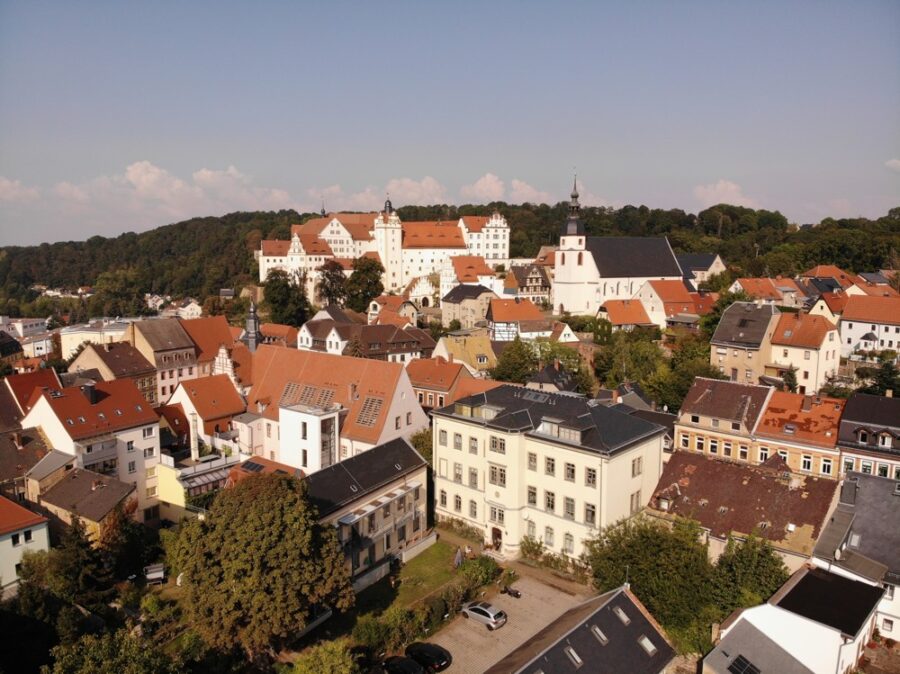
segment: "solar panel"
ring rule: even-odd
[[[522,394],[523,399],[533,402],[541,403],[545,403],[549,400],[550,396],[545,393],[541,393],[531,390],[527,390]]]
[[[263,470],[263,466],[251,460],[246,462],[245,462],[243,466],[244,470],[255,473]]]
[[[760,669],[751,663],[742,655],[738,655],[732,663],[728,667],[728,671],[732,674],[760,674]]]

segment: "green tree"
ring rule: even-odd
[[[329,606],[337,610],[347,609],[353,604],[354,598],[342,551],[334,527],[319,525],[316,509],[307,500],[305,483],[282,474],[251,477],[221,492],[212,504],[206,518],[183,523],[177,538],[166,548],[173,567],[184,573],[184,610],[189,622],[211,647],[227,651],[238,646],[253,660],[264,660],[310,623],[317,608]]]
[[[593,375],[588,369],[579,352],[572,348],[558,342],[543,338],[535,341],[534,345],[539,363],[546,365],[559,361],[561,367],[572,375],[577,386],[577,392],[588,394],[592,392],[594,385]]]
[[[113,581],[104,553],[90,542],[80,518],[76,518],[64,534],[60,545],[49,552],[41,581],[57,597],[66,602],[77,604],[93,611],[104,612],[107,604],[114,594]]]
[[[357,674],[361,671],[347,639],[339,639],[322,642],[305,650],[294,663],[293,674]]]
[[[785,387],[790,393],[797,393],[798,384],[796,374],[796,368],[791,367],[785,371],[782,379]]]
[[[369,257],[361,257],[354,260],[353,265],[353,271],[346,283],[346,303],[349,308],[358,312],[367,312],[368,306],[372,299],[381,295],[385,289],[381,280],[385,270],[379,261]]]
[[[457,331],[461,329],[461,322],[457,319],[452,319],[448,326],[448,330],[451,332]]]
[[[644,338],[648,336],[642,333],[632,334],[616,331],[607,346],[603,347],[595,357],[595,369],[598,379],[610,387],[614,387],[624,382],[635,381],[644,384],[664,361],[663,353],[655,342]]]
[[[276,269],[269,272],[265,285],[265,298],[270,311],[271,322],[299,327],[308,320],[309,310],[309,304],[306,297],[302,280],[297,276],[292,276],[280,269]]]
[[[492,378],[501,381],[524,384],[536,371],[538,361],[533,347],[517,337],[505,347],[498,358],[497,364],[491,372]]]
[[[654,616],[666,627],[684,628],[690,625],[708,600],[705,590],[710,583],[713,569],[708,559],[706,546],[700,543],[700,531],[696,523],[677,522],[671,530],[663,524],[644,519],[632,518],[604,529],[586,543],[585,559],[590,566],[596,587],[601,593],[620,586],[628,580],[631,588]]]
[[[900,373],[892,360],[885,360],[875,372],[872,378],[872,383],[859,389],[860,392],[883,396],[889,389],[895,393],[900,392]]]
[[[738,608],[757,605],[767,600],[789,577],[788,571],[780,557],[766,540],[751,535],[744,542],[739,542],[730,536],[725,550],[717,561],[711,586],[712,596],[723,617]]]
[[[99,635],[85,635],[72,644],[64,644],[53,648],[52,653],[55,661],[52,667],[46,666],[42,669],[42,674],[95,674],[99,672],[105,672],[121,674],[181,674],[184,670],[161,651],[150,646],[147,642],[123,629],[116,632]]]
[[[745,302],[752,301],[749,295],[741,291],[736,292],[723,292],[712,308],[709,313],[701,317],[699,325],[700,331],[707,341],[711,340],[719,323],[723,312],[735,302]]]
[[[431,428],[425,428],[413,434],[410,438],[410,442],[413,446],[426,460],[430,464],[432,463],[433,453],[433,436]]]
[[[346,285],[348,280],[340,263],[333,259],[329,259],[323,265],[318,268],[319,274],[319,279],[317,283],[317,292],[321,297],[325,305],[337,304],[342,305],[346,299],[347,294]]]

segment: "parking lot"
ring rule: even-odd
[[[485,599],[507,612],[508,623],[495,631],[490,631],[483,625],[459,616],[428,641],[440,645],[449,650],[453,657],[453,664],[446,672],[475,673],[484,671],[510,652],[525,642],[549,623],[587,597],[574,596],[544,584],[530,577],[523,577],[513,585],[523,593],[520,599],[498,594]]]

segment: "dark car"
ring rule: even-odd
[[[438,672],[443,670],[450,666],[452,662],[452,656],[447,650],[437,645],[428,643],[416,642],[407,647],[405,652],[406,656],[413,659],[421,665],[426,671]]]
[[[384,671],[389,674],[425,674],[425,670],[421,665],[411,658],[400,656],[394,656],[385,660],[383,664]]]

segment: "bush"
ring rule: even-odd
[[[543,557],[544,551],[544,545],[542,541],[530,536],[526,536],[522,538],[520,545],[520,551],[523,556],[529,559],[535,560],[539,560]]]
[[[472,588],[479,587],[488,584],[496,578],[500,571],[499,566],[493,558],[482,555],[477,558],[465,561],[460,568],[460,573],[467,580]]]
[[[426,611],[413,611],[400,606],[393,606],[382,614],[381,621],[384,626],[386,635],[385,648],[389,651],[395,651],[400,649],[405,645],[415,640],[419,635],[423,633],[426,625]]]
[[[469,540],[479,544],[483,543],[484,539],[482,531],[465,523],[462,519],[452,518],[441,519],[440,526]]]
[[[355,642],[374,653],[380,652],[384,649],[388,636],[388,631],[387,626],[378,619],[371,615],[366,614],[360,617],[357,621],[352,632],[352,637]]]
[[[448,613],[448,608],[447,603],[442,596],[432,595],[425,600],[424,605],[427,612],[429,625],[435,627],[443,621],[444,615]]]
[[[456,613],[460,610],[462,605],[468,598],[471,590],[466,586],[464,578],[461,578],[447,585],[441,595],[447,607],[447,612],[452,614]]]

